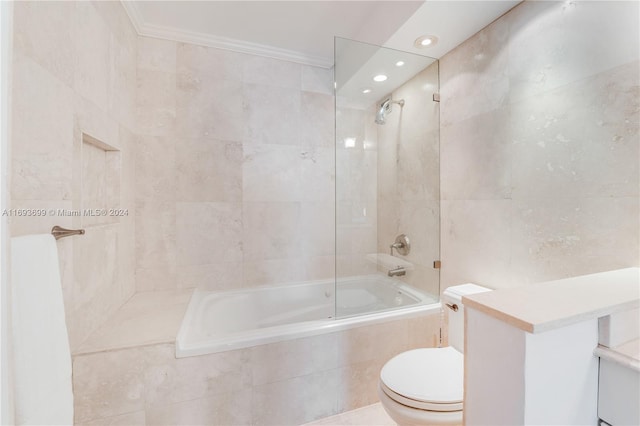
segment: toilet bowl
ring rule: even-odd
[[[447,307],[449,322],[449,339],[451,346],[440,348],[420,348],[401,353],[387,362],[381,370],[378,391],[378,395],[384,409],[395,422],[402,426],[419,425],[461,425],[463,409],[464,343],[464,316],[461,296],[482,292],[490,290],[474,284],[465,284],[448,288],[443,294],[443,302]]]

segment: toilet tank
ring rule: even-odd
[[[443,294],[443,307],[448,318],[448,337],[449,345],[453,347],[460,352],[464,354],[464,308],[462,304],[462,297],[468,295],[490,291],[490,289],[474,284],[469,283],[450,287],[446,289]],[[457,306],[457,312],[455,309]]]

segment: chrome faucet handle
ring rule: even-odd
[[[396,242],[390,245],[390,255],[394,256],[393,255],[393,249],[399,249],[403,247],[404,245],[405,244],[401,243]]]
[[[390,245],[390,255],[393,255],[393,249],[395,248],[400,255],[405,256],[410,253],[411,246],[409,238],[404,234],[399,234],[396,238],[394,243]]]

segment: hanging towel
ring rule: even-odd
[[[66,324],[57,248],[54,237],[49,234],[43,234],[11,238],[12,345],[14,372],[14,382],[15,422],[20,425],[73,425],[72,365]]]

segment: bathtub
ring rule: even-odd
[[[440,310],[440,304],[436,296],[423,293],[398,280],[381,275],[368,275],[340,279],[336,286],[337,300],[334,296],[334,280],[317,281],[273,287],[255,288],[238,291],[216,292],[197,289],[193,293],[176,339],[176,354],[178,358],[226,351],[286,340],[340,331],[359,326],[436,313]]]

